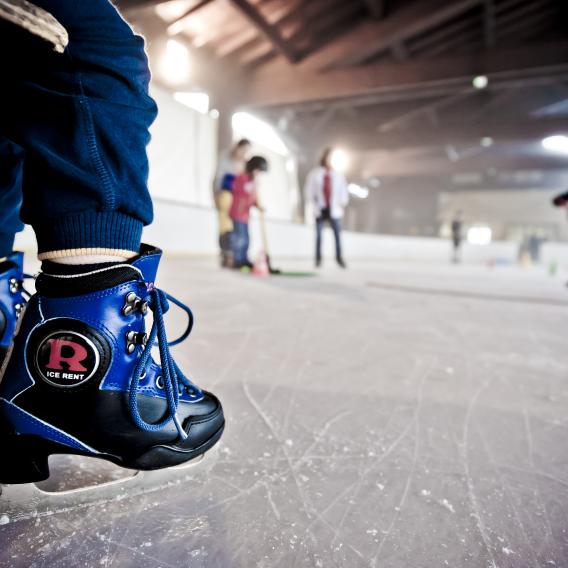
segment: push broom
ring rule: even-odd
[[[264,256],[261,252],[260,258],[257,263],[265,261],[268,268],[268,272],[273,275],[281,274],[281,270],[274,268],[271,263],[270,258],[269,252],[268,241],[264,211],[259,210],[259,219],[260,225],[263,250]],[[262,271],[261,269],[257,271],[260,273]]]

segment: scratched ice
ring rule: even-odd
[[[177,358],[199,383],[219,394],[225,406],[229,424],[213,469],[184,486],[15,523],[5,521],[0,508],[0,565],[7,568],[88,566],[152,568],[159,567],[360,567],[393,568],[450,566],[463,568],[568,566],[568,451],[566,446],[568,401],[566,343],[568,299],[561,275],[554,279],[538,271],[499,268],[356,263],[345,273],[328,266],[319,277],[261,279],[219,270],[210,262],[167,259],[160,284],[195,308],[196,326],[191,341],[176,350]],[[115,478],[123,473],[80,463],[68,486],[76,486],[80,475],[96,480]],[[183,325],[182,314],[170,313],[167,321],[173,337]],[[74,469],[68,460],[59,460],[57,468]],[[287,263],[289,269],[307,269],[300,263]]]

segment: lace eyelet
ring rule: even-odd
[[[164,383],[163,379],[161,375],[158,375],[155,380],[155,384],[158,389],[163,390],[164,388]]]
[[[15,294],[17,293],[20,288],[20,282],[15,278],[13,277],[9,279],[9,289],[10,293]]]

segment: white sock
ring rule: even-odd
[[[45,252],[38,254],[38,260],[42,261],[47,260],[57,263],[69,265],[95,264],[113,262],[120,263],[136,257],[138,253],[124,249],[100,248],[78,248],[74,249],[67,249]]]
[[[113,262],[125,262],[129,260],[127,257],[107,254],[86,254],[84,255],[78,255],[49,259],[53,262],[68,265],[95,264]]]

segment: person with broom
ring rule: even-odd
[[[259,174],[268,171],[268,162],[263,156],[253,156],[246,164],[244,173],[236,177],[233,182],[233,199],[229,214],[233,224],[233,237],[232,242],[235,268],[253,268],[252,264],[248,257],[248,250],[250,242],[249,235],[249,228],[250,208],[256,206],[262,213],[263,207],[258,203],[257,183]]]
[[[247,139],[240,139],[232,148],[221,155],[218,166],[214,184],[214,194],[215,204],[218,212],[219,226],[219,243],[221,254],[221,266],[229,268],[233,266],[234,262],[231,243],[233,226],[229,213],[231,207],[233,184],[235,177],[243,172],[247,157],[251,147],[251,142]]]

